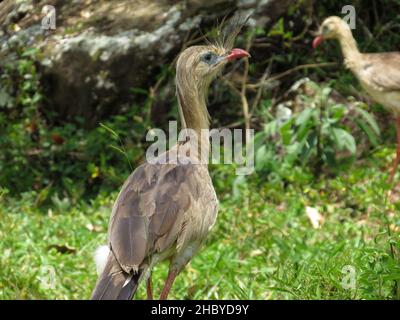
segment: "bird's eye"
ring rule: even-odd
[[[208,53],[203,54],[201,58],[202,61],[208,63],[206,64],[211,64],[215,63],[217,57],[214,53],[210,52],[206,52]]]

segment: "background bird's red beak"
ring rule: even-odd
[[[248,52],[242,49],[238,48],[235,48],[230,51],[230,52],[226,57],[227,60],[230,61],[241,58],[245,57],[249,57],[251,55]]]
[[[324,37],[320,35],[316,37],[313,41],[312,45],[314,49],[318,47],[323,41],[324,39],[322,38]]]

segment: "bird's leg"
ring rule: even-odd
[[[178,274],[174,271],[170,270],[169,271],[164,287],[160,297],[160,300],[166,300],[168,296],[170,290],[175,279],[177,275]]]
[[[147,283],[146,289],[147,295],[147,300],[153,300],[152,282],[151,275],[151,273],[148,278],[146,283]]]
[[[397,139],[396,154],[396,158],[393,164],[392,170],[391,173],[389,177],[389,183],[392,183],[394,175],[395,175],[397,167],[398,167],[400,160],[400,115],[396,120]]]

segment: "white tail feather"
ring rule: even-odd
[[[103,271],[105,267],[110,250],[108,246],[104,245],[99,247],[98,247],[95,252],[93,257],[96,265],[97,274],[100,275]]]

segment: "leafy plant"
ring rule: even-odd
[[[16,49],[17,54],[13,61],[2,64],[4,71],[0,79],[0,157],[0,186],[9,189],[13,194],[30,190],[40,190],[37,200],[40,204],[52,198],[55,192],[70,197],[73,203],[83,195],[96,194],[103,187],[118,187],[132,169],[131,162],[138,162],[144,148],[142,144],[143,137],[149,126],[148,109],[133,105],[126,114],[113,116],[95,129],[85,129],[81,118],[69,123],[54,124],[49,114],[44,115],[41,106],[44,99],[37,64],[40,54],[37,49]],[[119,151],[124,151],[122,156]]]
[[[357,154],[356,139],[353,133],[356,126],[367,136],[369,141],[373,146],[377,145],[380,134],[379,128],[372,114],[371,114],[355,103],[347,105],[334,101],[331,97],[332,89],[328,86],[320,86],[309,80],[306,85],[308,86],[307,92],[312,92],[313,94],[302,94],[298,96],[300,103],[306,108],[292,115],[290,109],[281,106],[281,109],[286,110],[287,116],[279,116],[265,125],[264,130],[255,135],[256,161],[256,168],[260,171],[264,170],[277,172],[281,168],[289,169],[295,165],[308,166],[316,176],[320,175],[323,166],[327,166],[332,169],[338,168],[343,164],[351,162]],[[271,140],[275,141],[271,145]]]

